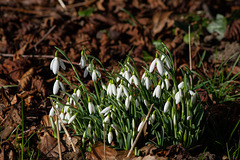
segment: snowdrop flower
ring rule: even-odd
[[[59,85],[60,87],[62,90],[63,91],[65,91],[65,88],[62,82],[58,80],[58,76],[57,75],[56,80],[53,87],[53,94],[57,95],[55,94],[57,94],[59,90]]]
[[[166,89],[168,90],[169,89],[171,85],[169,80],[170,79],[166,78],[163,80],[165,81]]]
[[[107,93],[109,96],[113,95],[117,95],[117,91],[116,87],[111,79],[110,81],[107,88]]]
[[[189,90],[189,92],[192,97],[192,104],[195,104],[197,100],[197,93],[192,91],[193,90]]]
[[[100,113],[105,115],[104,116],[108,115],[108,114],[111,110],[112,109],[112,105],[109,106],[103,109]]]
[[[136,78],[135,73],[134,71],[131,77],[130,76],[129,83],[131,84],[134,83],[138,88],[139,83],[137,77]]]
[[[138,108],[140,105],[138,99],[136,99],[135,102],[136,107]]]
[[[148,106],[149,105],[147,100],[145,98],[144,101],[145,106]]]
[[[126,67],[124,74],[123,73],[123,77],[127,79],[127,81],[129,81],[131,76],[129,71],[128,71]]]
[[[108,142],[110,145],[113,139],[113,137],[112,128],[109,129],[108,138]]]
[[[161,82],[160,80],[158,84],[156,87],[153,92],[153,97],[155,97],[160,98],[161,90],[160,84]]]
[[[50,70],[52,70],[54,74],[57,74],[58,70],[59,72],[59,69],[60,65],[62,69],[65,70],[66,68],[62,60],[57,57],[57,53],[56,51],[54,59],[52,60],[50,66]]]
[[[161,61],[162,61],[166,64],[169,69],[170,69],[171,66],[170,65],[169,57],[164,55],[163,53],[161,56]]]
[[[127,62],[125,65],[126,69],[127,67],[128,72],[130,72],[134,71],[134,67],[129,63],[129,59],[128,57]]]
[[[86,78],[88,74],[88,72],[91,76],[92,66],[90,63],[86,68],[85,68],[83,77]]]
[[[71,117],[70,118],[68,122],[68,124],[70,124],[75,120],[78,113],[76,113]]]
[[[55,111],[53,107],[50,109],[49,116],[52,117],[55,115]]]
[[[188,120],[192,120],[192,116],[188,116],[187,119]]]
[[[105,124],[109,124],[110,122],[110,115],[108,115],[104,118],[103,123]]]
[[[72,104],[72,101],[75,106],[76,104],[79,100],[81,95],[79,94],[81,93],[77,93],[76,87],[74,90],[74,94],[73,92],[71,99],[70,97],[70,104]],[[80,92],[79,88],[78,91]]]
[[[181,100],[183,97],[182,90],[180,89],[175,95],[175,101],[177,105]]]
[[[132,96],[130,94],[130,96],[126,98],[125,103],[125,107],[126,111],[128,111],[130,104]]]
[[[107,88],[105,84],[101,81],[101,85],[104,90],[107,91]]]
[[[95,112],[95,107],[91,101],[90,102],[90,98],[88,98],[88,109],[90,114],[96,113]]]
[[[62,111],[59,116],[60,116],[61,120],[64,120],[65,114],[64,116],[63,109]]]
[[[64,107],[64,113],[68,113],[66,112],[68,111],[70,104],[71,106],[69,96],[67,100],[67,101]]]
[[[178,89],[182,89],[184,86],[184,82],[182,80],[182,82],[178,84]]]
[[[139,132],[143,126],[143,125],[145,118],[141,121],[141,122],[138,127],[137,132]]]
[[[175,113],[173,117],[173,123],[175,127],[177,124],[176,115]]]
[[[171,97],[170,96],[164,106],[164,113],[166,113],[169,109]]]
[[[142,84],[148,89],[146,90],[150,89],[152,83],[146,72],[145,71],[145,75],[143,79],[142,80]]]
[[[163,62],[159,59],[158,54],[157,52],[156,54],[155,58],[156,57],[152,62],[150,66],[149,71],[150,73],[153,72],[153,71],[156,65],[158,71],[160,75],[163,75],[164,71],[164,66]]]
[[[97,75],[100,79],[101,75],[101,73],[95,69],[95,66],[92,72],[92,73],[91,77],[92,75],[92,80],[95,82],[97,79]]]
[[[70,112],[68,111],[70,110],[68,110],[65,116],[65,120],[69,121],[69,120],[71,116]]]
[[[155,112],[154,110],[153,113],[150,117],[148,123],[149,125],[154,123],[155,119],[156,119]]]
[[[84,55],[83,50],[81,53],[81,57],[79,65],[80,65],[81,69],[83,69],[86,65],[86,59]]]
[[[119,99],[123,92],[126,96],[126,97],[130,97],[129,96],[128,92],[126,88],[123,84],[123,81],[121,81],[121,85],[120,83],[118,90],[117,88],[117,99]]]
[[[132,122],[132,128],[135,129],[135,121],[133,117]]]

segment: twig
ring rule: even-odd
[[[52,99],[50,99],[53,109],[54,108],[56,115],[59,119],[60,123],[68,138],[72,146],[74,152],[76,152],[76,149],[69,134],[67,130],[62,121],[62,119],[61,119],[59,114],[58,111],[53,103]]]
[[[37,47],[49,34],[55,29],[56,25],[53,25],[45,35],[34,45],[35,51],[37,51]]]
[[[103,128],[103,132],[104,140],[103,138],[104,146],[104,160],[106,159],[106,143],[105,136],[106,138],[105,133],[105,124],[104,124]]]
[[[57,115],[56,120],[57,135],[58,149],[59,153],[59,159],[62,160],[61,146],[60,141],[59,129],[59,125],[57,124],[59,124],[58,117]]]
[[[66,10],[66,6],[62,0],[58,0],[58,1],[63,9]]]
[[[189,38],[188,36],[189,40],[189,61],[190,71],[192,71],[192,59],[191,46],[191,35],[190,37],[191,33],[191,29],[190,31],[191,26],[189,24],[188,29],[188,34]],[[192,87],[192,79],[191,74],[189,78],[190,78],[190,84]]]
[[[132,146],[128,153],[127,158],[130,156],[139,138],[141,134],[146,123],[148,119],[152,109],[154,105],[155,104],[152,104],[146,117],[142,127],[137,135],[137,136],[134,141]]]

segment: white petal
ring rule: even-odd
[[[106,116],[103,121],[104,123],[108,124],[110,121],[110,116]]]
[[[81,98],[81,91],[78,89],[77,88],[76,94],[79,99]]]
[[[169,103],[168,99],[164,106],[164,112],[165,114],[168,110],[170,105],[170,101]]]
[[[66,68],[66,67],[61,59],[59,57],[58,61],[59,60],[60,65],[64,71]]]
[[[86,78],[88,74],[88,67],[86,67],[84,71],[84,73],[83,77]]]
[[[150,87],[150,79],[147,77],[145,77],[145,85],[147,89],[147,91]]]
[[[131,99],[128,97],[127,97],[125,101],[125,107],[126,111],[128,111],[130,104]]]
[[[165,82],[167,91],[168,90],[170,86],[170,83],[168,79],[166,77]]]
[[[59,84],[63,92],[64,90],[65,92],[65,88],[62,82],[60,81],[59,80]]]
[[[149,72],[151,73],[151,71],[152,73],[156,64],[156,57],[152,62],[150,66]]]
[[[164,72],[164,65],[162,61],[158,59],[157,62],[157,69],[160,75],[162,76]]]
[[[80,63],[79,64],[82,70],[86,65],[86,61],[85,56],[81,56]]]
[[[121,95],[123,88],[121,84],[119,88],[117,88],[117,99],[119,99]]]
[[[70,124],[75,120],[76,116],[76,114],[75,114],[69,119],[68,124]]]
[[[110,145],[113,139],[113,134],[114,133],[110,132],[108,134],[108,142]]]
[[[187,120],[192,120],[192,118],[193,117],[189,116],[188,115]]]
[[[182,80],[182,82],[178,84],[178,89],[180,89],[184,87],[184,82]]]
[[[54,70],[52,70],[54,74],[58,74],[57,73],[59,70],[59,66],[58,57],[53,58],[55,59],[53,63],[52,68]]]
[[[111,88],[112,92],[115,96],[117,95],[116,86],[113,84],[111,84]]]
[[[101,73],[100,72],[96,70],[97,75],[100,79],[101,77]]]
[[[93,70],[92,75],[92,80],[95,81],[97,80],[96,71],[97,70]]]
[[[175,102],[176,104],[180,103],[181,99],[180,92],[179,90],[175,95]]]
[[[109,105],[108,107],[104,108],[100,113],[102,114],[109,113],[109,112],[111,108]]]
[[[136,86],[138,87],[139,83],[137,77],[134,75],[133,79]]]
[[[59,89],[59,80],[56,80],[53,87],[53,94],[57,94]]]
[[[139,125],[137,131],[139,132],[143,126],[143,120]]]
[[[60,115],[61,120],[63,120],[65,117],[64,113],[62,111]]]
[[[56,59],[55,58],[53,59],[52,60],[50,64],[50,70],[53,70],[53,64]]]
[[[123,86],[123,90],[125,95],[127,96],[125,97],[129,97],[129,95],[127,89]]]
[[[55,115],[55,111],[53,107],[52,107],[49,113],[49,116],[52,117]]]

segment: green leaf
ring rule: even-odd
[[[211,22],[207,27],[207,30],[211,33],[216,32],[220,35],[217,36],[218,41],[219,40],[223,39],[224,35],[227,25],[227,19],[222,15],[221,14],[217,14],[216,19],[216,20]]]
[[[153,57],[150,55],[145,51],[143,51],[143,58],[145,62],[149,62],[153,60]]]
[[[90,7],[92,8],[89,8],[85,10],[79,11],[78,14],[79,16],[84,17],[88,17],[89,16],[94,12],[95,8],[94,7]]]

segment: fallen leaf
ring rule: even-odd
[[[22,90],[30,90],[31,89],[30,86],[30,82],[33,76],[34,72],[34,68],[33,67],[31,68],[23,75],[19,81],[19,85],[20,85]]]
[[[14,56],[14,60],[19,59],[20,59],[20,56],[21,58],[24,53],[28,44],[26,43],[25,45],[16,52]]]
[[[168,11],[166,12],[156,12],[154,13],[152,21],[153,21],[153,30],[152,28],[153,34],[154,36],[162,31],[162,30],[167,23],[170,15],[172,14],[172,11]]]

